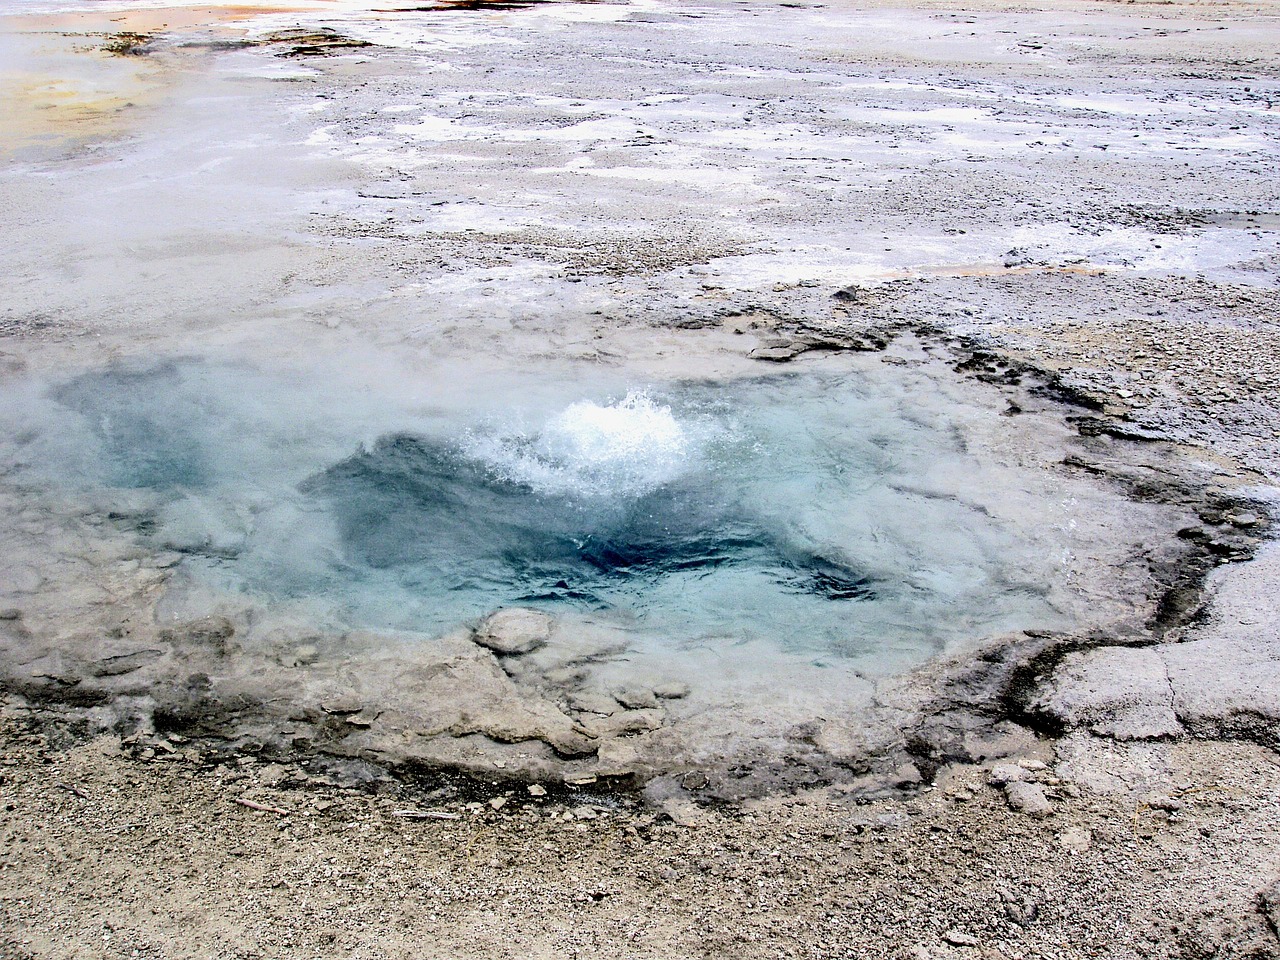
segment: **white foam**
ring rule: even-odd
[[[587,400],[573,403],[546,423],[538,434],[470,435],[464,444],[464,452],[483,461],[500,478],[528,485],[540,493],[614,498],[639,497],[677,479],[701,458],[697,442],[666,406],[656,402],[643,391],[631,391],[624,399],[604,406]]]

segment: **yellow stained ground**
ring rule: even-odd
[[[173,6],[141,9],[106,9],[45,15],[0,15],[0,159],[36,155],[126,133],[140,109],[158,103],[173,79],[173,70],[157,59],[144,55],[118,55],[103,49],[114,34],[131,33],[146,35],[193,29],[223,29],[240,33],[245,22],[261,15],[312,11],[327,6],[319,0],[309,3],[238,5]]]

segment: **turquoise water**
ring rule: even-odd
[[[379,627],[440,633],[503,605],[530,605],[619,624],[642,646],[765,645],[821,663],[853,660],[871,672],[891,672],[965,637],[1058,623],[1056,534],[1036,511],[1030,473],[984,460],[971,446],[999,415],[957,403],[954,391],[920,371],[885,365],[856,370],[822,369],[717,383],[608,383],[606,378],[503,378],[504,386],[425,380],[409,401],[380,397],[375,385],[342,386],[235,365],[178,360],[94,372],[49,388],[39,402],[49,423],[44,445],[61,481],[141,510],[136,535],[152,548],[179,551],[186,583],[271,608],[298,606],[327,627]],[[1027,527],[1025,500],[1038,523]]]

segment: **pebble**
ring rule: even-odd
[[[654,690],[641,688],[630,688],[616,692],[613,697],[621,704],[630,709],[652,709],[657,707],[657,696]]]
[[[257,772],[257,778],[259,782],[266,786],[276,786],[285,780],[288,775],[288,771],[283,765],[273,763],[262,766]]]
[[[1021,781],[1016,781],[1005,784],[1006,800],[1010,808],[1038,818],[1047,816],[1054,811],[1052,803],[1048,800],[1043,787],[1038,784],[1029,783]]]
[[[994,786],[1003,786],[1007,784],[1027,780],[1029,775],[1028,770],[1020,764],[1010,763],[997,763],[991,769],[988,776],[988,783]]]

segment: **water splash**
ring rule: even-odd
[[[558,496],[636,499],[687,476],[702,461],[702,445],[693,431],[676,419],[669,407],[652,399],[646,392],[632,390],[621,400],[604,406],[587,400],[572,403],[533,436],[521,431],[513,433],[470,433],[463,444],[463,453],[485,464],[495,478],[528,487],[535,493]]]

